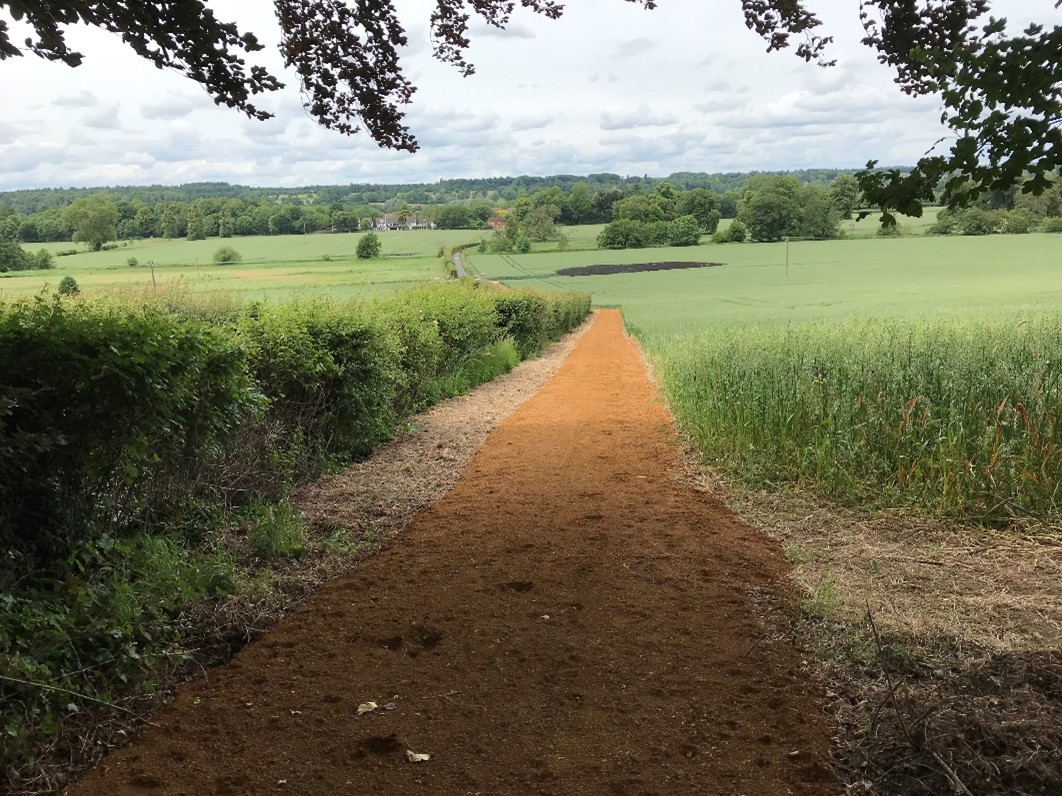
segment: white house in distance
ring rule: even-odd
[[[398,213],[393,212],[386,213],[376,219],[374,223],[374,228],[379,231],[391,231],[403,229],[434,229],[436,224],[432,221],[422,220],[415,213],[406,216],[404,223],[400,222],[400,218]]]

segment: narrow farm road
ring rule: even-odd
[[[133,743],[114,753],[70,791],[75,794],[426,794],[504,796],[511,794],[751,795],[832,794],[836,787],[828,766],[831,726],[802,671],[799,653],[771,632],[770,614],[786,605],[785,567],[778,546],[678,479],[679,454],[670,421],[615,310],[602,312],[553,380],[493,433],[450,494],[422,514],[388,548],[315,594],[264,638],[246,647],[229,664],[186,686]],[[407,753],[430,754],[427,762],[413,762]],[[359,715],[359,706],[371,701],[379,707]]]

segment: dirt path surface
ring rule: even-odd
[[[830,725],[803,672],[799,653],[774,635],[772,616],[785,601],[785,565],[775,544],[678,479],[678,452],[669,420],[615,311],[603,312],[553,380],[493,433],[449,495],[418,516],[398,539],[355,571],[322,587],[263,639],[248,646],[227,665],[186,686],[133,743],[109,756],[71,792],[76,794],[337,793],[364,794],[720,794],[828,794],[837,789],[828,768]],[[431,754],[428,762],[409,762],[408,752]],[[379,709],[359,715],[359,705],[373,701]]]

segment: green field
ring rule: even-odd
[[[992,522],[1031,517],[1053,519],[1062,514],[1062,316],[1061,236],[1041,234],[1025,236],[860,238],[790,244],[787,276],[785,243],[706,245],[700,247],[497,256],[469,255],[469,262],[482,274],[514,285],[587,291],[598,306],[621,306],[628,326],[642,340],[681,427],[712,463],[757,486],[796,480],[835,500],[863,506],[911,506],[931,513]],[[563,277],[556,270],[575,265],[676,261],[723,262],[720,267],[600,276]]]
[[[179,283],[190,290],[233,291],[260,298],[289,296],[293,291],[323,292],[339,296],[361,295],[447,275],[445,264],[439,254],[441,249],[478,240],[480,233],[466,230],[404,230],[378,233],[382,244],[382,257],[367,261],[357,260],[354,253],[360,233],[265,236],[194,241],[180,240],[151,240],[123,242],[114,250],[56,257],[54,270],[0,274],[0,297],[37,293],[47,285],[54,289],[63,275],[73,275],[84,292],[147,287],[152,283],[151,263],[158,284]],[[232,246],[242,255],[241,263],[230,265],[214,265],[213,254],[221,246]],[[28,249],[47,248],[53,253],[77,247],[77,243],[54,243],[41,246],[29,245]],[[138,261],[136,268],[128,265],[130,257]]]
[[[647,338],[693,332],[708,328],[783,324],[852,318],[923,318],[1053,311],[1062,305],[1062,236],[1038,234],[1021,236],[872,238],[789,243],[789,273],[786,279],[786,244],[710,244],[688,248],[564,252],[504,256],[468,253],[467,262],[484,276],[523,286],[591,292],[597,306],[621,306],[628,324]],[[724,267],[604,276],[556,277],[557,269],[599,263],[638,263],[671,260],[722,262]]]

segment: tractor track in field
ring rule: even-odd
[[[784,637],[792,596],[779,546],[682,480],[682,464],[671,421],[615,311],[602,311],[553,380],[491,434],[448,495],[417,516],[390,545],[349,573],[322,586],[263,638],[247,646],[226,665],[183,687],[130,744],[114,752],[70,790],[71,794],[491,794],[734,794],[830,794],[838,789],[829,765],[831,724],[800,654]],[[411,762],[410,753],[431,755],[425,762]]]

